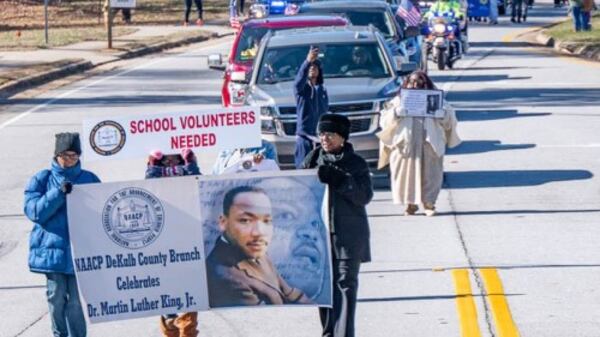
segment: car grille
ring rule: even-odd
[[[296,107],[280,107],[279,110],[280,114],[283,115],[292,115],[296,114]]]
[[[360,103],[340,104],[331,104],[329,107],[329,111],[333,113],[342,113],[362,111],[371,111],[373,108],[373,103],[371,102],[364,102]]]
[[[365,116],[359,118],[350,120],[351,124],[350,130],[351,134],[356,133],[365,132],[369,130],[371,126],[372,120],[372,116]],[[295,135],[296,131],[296,121],[294,120],[292,121],[285,121],[281,124],[283,124],[283,130],[286,135]]]
[[[361,103],[337,104],[331,104],[329,107],[329,111],[333,113],[348,113],[366,111],[373,111],[373,102],[359,102]],[[296,114],[296,107],[279,107],[279,111],[281,115],[292,115]]]

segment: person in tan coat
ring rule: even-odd
[[[272,207],[271,202],[265,191],[257,187],[241,186],[228,191],[224,197],[223,212],[218,222],[223,234],[217,238],[215,245],[207,259],[207,273],[210,307],[251,306],[265,304],[275,305],[292,304],[310,304],[311,302],[301,290],[291,287],[280,275],[268,256],[267,252],[273,233],[272,214]]]
[[[380,124],[381,130],[377,135],[380,140],[380,148],[379,169],[383,168],[389,164],[391,175],[391,188],[394,203],[406,205],[405,215],[414,215],[418,209],[418,203],[422,204],[428,217],[435,214],[435,205],[443,180],[443,158],[446,146],[454,147],[461,143],[456,131],[457,122],[454,111],[444,100],[443,109],[445,111],[444,118],[418,117],[403,116],[400,94],[387,103],[381,113]],[[414,71],[404,83],[402,89],[420,89],[435,90],[435,85],[423,71]]]

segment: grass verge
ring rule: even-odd
[[[44,29],[38,29],[22,30],[0,32],[0,50],[23,50],[39,48],[47,48],[58,47],[84,41],[98,41],[107,39],[107,33],[105,27],[80,27],[76,28],[55,28],[49,30],[49,42],[47,46],[45,43]],[[137,29],[130,27],[115,27],[113,30],[113,36],[116,37],[133,33]]]
[[[575,32],[573,28],[573,24],[572,20],[568,20],[564,22],[554,26],[546,31],[546,34],[558,40],[565,41],[590,44],[600,44],[600,14],[597,14],[592,17],[592,30],[583,32]]]

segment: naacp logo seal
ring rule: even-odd
[[[130,249],[136,249],[148,246],[158,238],[164,226],[164,209],[159,199],[149,192],[143,189],[135,187],[130,187],[118,191],[112,195],[105,204],[102,214],[102,223],[105,231],[111,240],[120,246]]]
[[[110,120],[106,120],[95,125],[90,132],[90,145],[95,152],[103,156],[109,156],[115,154],[121,150],[125,144],[126,138],[126,133],[124,128],[119,123]]]

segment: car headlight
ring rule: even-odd
[[[261,120],[261,132],[264,133],[274,134],[276,133],[276,129],[275,122],[273,118],[276,114],[275,112],[275,108],[271,106],[261,106],[260,110]]]
[[[271,118],[276,115],[275,110],[276,109],[272,106],[261,106],[260,111],[261,116],[267,117],[271,117]]]
[[[446,32],[446,25],[441,23],[438,23],[433,25],[433,31],[436,33],[442,34]]]
[[[274,7],[281,8],[286,6],[286,2],[285,1],[277,0],[273,0],[275,1],[271,1],[271,6]]]

